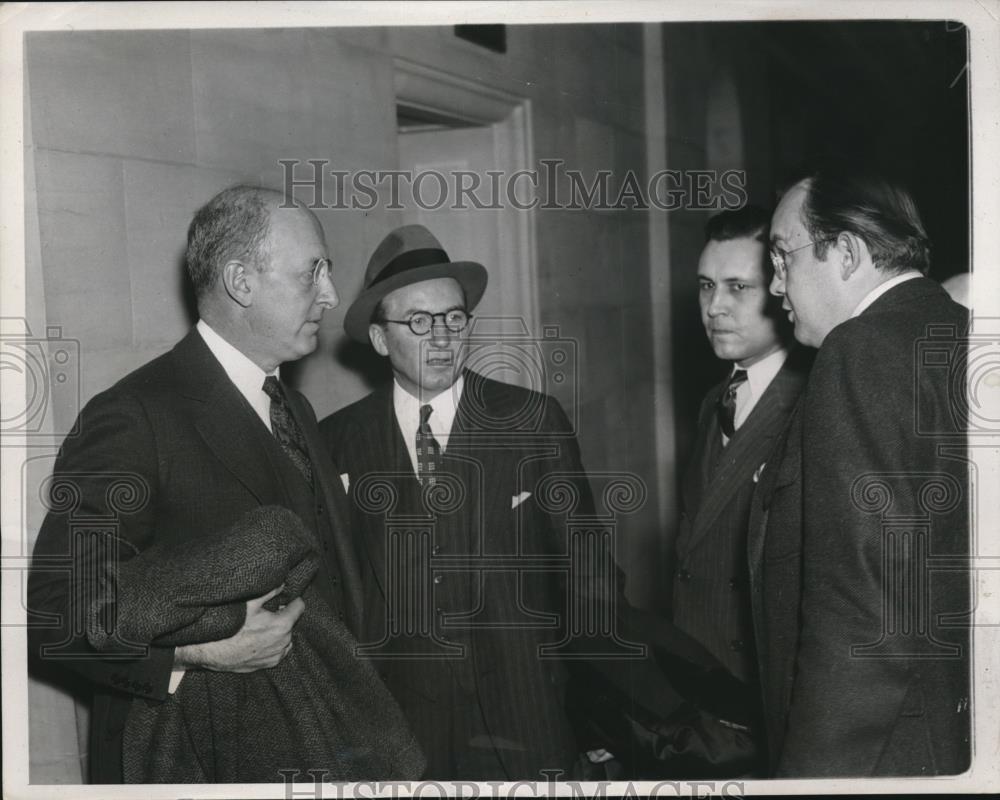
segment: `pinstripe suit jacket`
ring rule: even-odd
[[[561,639],[554,621],[564,620],[564,590],[557,572],[518,574],[512,570],[432,570],[423,573],[435,636],[467,647],[462,658],[450,660],[434,655],[419,657],[421,642],[397,639],[393,646],[402,649],[403,657],[376,659],[384,679],[410,719],[421,744],[434,762],[434,748],[447,747],[439,732],[448,729],[450,687],[457,684],[476,698],[506,774],[512,779],[541,779],[541,769],[570,769],[578,749],[564,706],[567,672],[562,662],[539,658],[538,645]],[[466,370],[464,390],[449,439],[443,471],[456,475],[461,483],[461,503],[457,512],[437,514],[433,524],[433,555],[446,560],[454,547],[467,547],[472,555],[561,554],[567,553],[565,516],[544,511],[537,501],[540,479],[554,473],[574,474],[581,508],[592,507],[589,486],[582,470],[577,442],[562,407],[552,397],[494,381]],[[420,512],[420,488],[395,418],[391,384],[322,420],[319,429],[349,483],[355,531],[361,535],[367,643],[383,641],[389,628],[390,590],[398,585],[400,562],[387,555],[388,526],[408,497],[416,496]],[[370,481],[382,474],[398,504],[391,508],[372,509]],[[453,593],[457,581],[469,581],[469,594]],[[513,508],[514,502],[526,492],[531,494]],[[465,600],[471,607],[454,607]]]
[[[746,559],[746,530],[756,476],[762,464],[766,462],[802,390],[812,352],[795,347],[752,411],[723,450],[715,407],[726,381],[721,382],[709,391],[701,406],[695,454],[683,478],[681,523],[676,545],[676,568],[673,593],[673,612],[676,625],[706,646],[738,679],[755,684],[756,665],[753,649],[752,621]]]

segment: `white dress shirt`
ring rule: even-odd
[[[222,337],[203,320],[199,320],[196,325],[197,330],[234,385],[247,400],[270,432],[270,398],[263,390],[264,381],[268,375],[245,355]],[[178,687],[185,673],[184,667],[172,670],[167,692],[172,695]],[[277,376],[277,369],[271,375]]]
[[[418,474],[416,447],[416,436],[419,426],[421,405],[429,404],[433,410],[428,420],[431,431],[442,452],[446,450],[448,441],[464,386],[464,376],[460,376],[451,388],[442,392],[429,401],[423,402],[408,392],[395,379],[393,389],[393,402],[396,419],[408,452],[414,473]]]
[[[196,327],[209,349],[219,362],[232,382],[249,403],[266,427],[271,431],[270,412],[270,398],[263,390],[264,380],[270,376],[244,354],[222,337],[203,320],[198,320]],[[269,375],[278,376],[277,369]]]
[[[921,272],[914,270],[908,270],[880,284],[865,296],[855,308],[850,318],[853,318],[858,316],[881,296],[896,286],[902,283],[922,276]]]
[[[780,348],[749,367],[742,368],[735,364],[730,376],[738,370],[743,368],[747,373],[747,380],[737,388],[734,422],[734,428],[738,429],[745,422],[768,387],[783,365],[788,355],[787,349]],[[723,432],[723,443],[727,444],[729,439]]]

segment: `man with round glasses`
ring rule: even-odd
[[[375,657],[388,686],[401,704],[429,760],[425,779],[544,779],[541,769],[556,769],[568,774],[578,750],[564,707],[565,670],[557,662],[539,660],[536,649],[554,634],[538,623],[541,610],[558,608],[556,579],[551,572],[518,576],[514,572],[432,569],[414,572],[415,553],[395,551],[387,542],[392,517],[434,518],[429,554],[437,568],[445,561],[480,554],[547,553],[564,549],[564,520],[542,510],[533,496],[541,476],[554,472],[567,475],[588,504],[590,496],[576,441],[562,407],[550,396],[492,380],[468,369],[470,313],[482,298],[489,277],[482,264],[451,260],[433,234],[421,225],[407,225],[390,232],[371,256],[361,293],[346,313],[344,328],[355,341],[368,343],[390,363],[394,381],[322,421],[320,428],[351,492],[363,541],[367,643],[389,639]],[[393,591],[405,575],[426,576],[426,606],[394,610]],[[367,508],[364,499],[381,480],[390,487],[396,502],[390,510]],[[425,624],[430,637],[389,635],[399,627],[398,612],[418,628]],[[455,500],[452,507],[436,505],[435,489]]]
[[[968,316],[927,273],[931,247],[913,197],[892,179],[842,166],[815,171],[785,192],[773,216],[770,233],[775,272],[770,291],[781,299],[799,342],[819,348],[808,382],[787,434],[762,473],[751,511],[749,550],[760,671],[763,684],[771,773],[778,777],[928,776],[960,773],[969,765],[969,583],[963,564],[970,547],[963,380]],[[931,558],[954,569],[932,568]]]

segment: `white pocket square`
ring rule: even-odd
[[[531,496],[531,492],[522,492],[516,496],[512,496],[512,509],[516,508],[519,505]]]
[[[350,482],[349,474],[347,473],[340,474],[340,479],[343,485],[345,492],[349,492]]]

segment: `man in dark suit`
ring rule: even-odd
[[[321,226],[311,213],[275,192],[240,185],[220,193],[197,213],[188,232],[187,264],[197,296],[200,321],[174,348],[91,399],[80,415],[78,436],[65,440],[55,465],[49,511],[36,542],[29,592],[31,656],[44,665],[66,665],[90,681],[94,694],[90,739],[90,780],[96,783],[122,782],[123,730],[132,704],[164,700],[190,670],[248,672],[275,667],[290,650],[292,629],[305,607],[300,597],[271,612],[263,604],[281,588],[247,602],[244,626],[231,638],[173,648],[151,646],[144,652],[105,658],[90,647],[82,622],[92,593],[123,562],[152,545],[206,538],[231,526],[245,512],[272,503],[295,511],[323,549],[323,565],[313,585],[352,631],[361,626],[360,579],[355,553],[346,536],[348,504],[333,466],[321,445],[313,411],[306,399],[277,380],[278,366],[314,351],[321,314],[338,303]]]
[[[400,702],[428,758],[427,779],[544,779],[545,768],[569,772],[578,750],[564,707],[566,672],[559,660],[539,658],[539,646],[560,640],[555,626],[565,608],[557,569],[527,571],[479,568],[470,559],[543,556],[566,553],[566,513],[544,498],[546,476],[554,476],[582,511],[592,504],[574,433],[562,408],[553,397],[489,379],[463,367],[469,354],[467,323],[487,284],[487,271],[475,262],[451,262],[435,237],[422,226],[410,225],[391,232],[373,253],[362,292],[346,314],[344,330],[356,341],[368,343],[391,364],[394,382],[323,420],[319,427],[351,490],[364,549],[366,635],[387,685]],[[392,529],[407,520],[413,532],[425,518],[427,538],[398,538]],[[417,583],[413,595],[400,596],[400,587],[411,574]],[[390,495],[391,503],[379,505],[372,498]]]
[[[725,211],[711,218],[706,227],[706,244],[698,264],[699,300],[703,324],[716,356],[732,365],[727,377],[708,392],[701,406],[695,452],[683,477],[681,525],[676,543],[672,617],[679,627],[705,645],[756,697],[757,683],[746,559],[746,532],[752,494],[760,472],[799,397],[808,366],[801,348],[789,353],[790,327],[781,315],[780,304],[767,292],[772,274],[766,246],[770,214],[759,207],[747,206],[735,211]]]
[[[967,567],[969,528],[964,422],[953,417],[962,400],[952,395],[951,375],[961,375],[968,313],[924,275],[929,263],[927,238],[914,202],[904,190],[884,178],[840,169],[818,171],[793,186],[782,198],[771,224],[772,292],[782,298],[798,341],[819,349],[808,383],[784,442],[763,471],[751,517],[749,553],[761,677],[763,681],[772,774],[781,777],[928,775],[961,773],[969,765],[969,585]],[[933,358],[922,357],[929,339]]]

